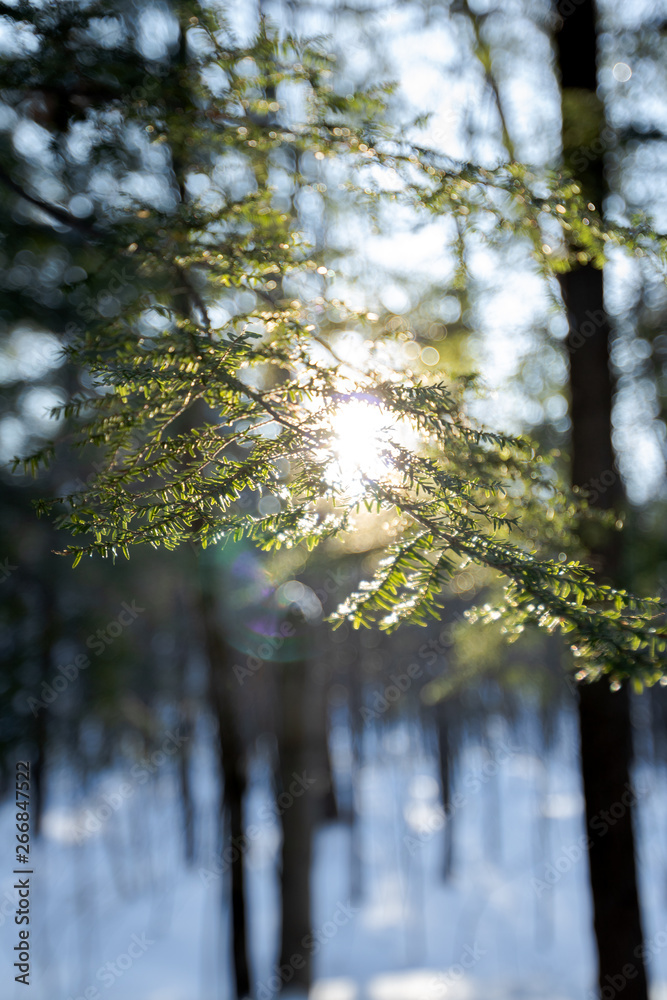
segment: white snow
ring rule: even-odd
[[[313,876],[314,985],[310,1000],[588,1000],[593,983],[593,948],[586,854],[578,845],[583,832],[583,806],[571,720],[564,722],[561,738],[543,762],[525,737],[505,737],[511,755],[470,743],[462,755],[457,782],[458,804],[446,821],[439,797],[435,761],[424,751],[418,731],[405,725],[380,738],[367,732],[366,759],[354,785],[360,820],[354,836],[344,823],[329,823],[317,835]],[[64,773],[55,784],[45,813],[43,837],[35,843],[31,906],[32,982],[29,995],[14,979],[12,948],[17,941],[13,913],[13,804],[5,802],[0,810],[0,834],[5,847],[0,875],[0,978],[3,998],[39,1000],[227,1000],[231,995],[226,909],[221,898],[225,878],[216,874],[217,801],[212,755],[201,746],[194,758],[198,862],[188,871],[182,859],[182,837],[176,777],[169,764],[122,802],[80,845],[75,841],[83,816],[100,811],[100,803],[126,780],[129,767],[102,775],[83,798]],[[653,1000],[667,1000],[667,851],[664,840],[667,806],[664,771],[644,765],[639,770],[638,834],[646,942],[652,951]],[[268,785],[259,767],[248,802],[248,820],[259,828],[246,854],[253,965],[260,1000],[268,1000],[278,932],[279,900],[276,867],[280,838],[274,818],[267,819]],[[443,823],[454,828],[454,875],[443,882]]]

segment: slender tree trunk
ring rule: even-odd
[[[364,867],[362,862],[361,829],[358,801],[361,793],[360,778],[364,748],[364,733],[361,713],[365,673],[363,667],[363,658],[359,658],[355,644],[355,655],[348,658],[348,675],[347,684],[349,703],[349,716],[351,755],[349,783],[349,866],[350,898],[353,903],[357,903],[363,898],[364,886]]]
[[[46,767],[48,748],[47,715],[48,710],[42,707],[37,714],[34,723],[33,731],[35,754],[31,767],[32,789],[32,812],[31,819],[33,832],[37,837],[41,831],[45,799]],[[52,650],[57,637],[57,613],[55,592],[51,583],[47,582],[39,584],[38,612],[40,619],[40,651],[39,656],[40,680],[49,683],[52,665]]]
[[[452,769],[450,728],[447,716],[447,708],[444,702],[440,702],[436,707],[436,723],[438,746],[438,756],[443,808],[446,818],[444,829],[444,845],[442,871],[443,877],[446,881],[451,877],[453,869],[453,832],[454,812],[451,808],[451,775]]]
[[[632,756],[632,738],[628,690],[613,692],[606,680],[580,686],[578,705],[581,745],[581,762],[589,845],[589,857],[600,996],[606,996],[622,979],[624,1000],[648,1000],[647,981],[642,954],[643,937],[637,884],[630,771]],[[615,473],[612,437],[612,407],[614,388],[609,358],[610,332],[603,302],[603,274],[589,263],[562,276],[561,287],[569,318],[568,350],[570,363],[572,483],[590,490],[590,501],[601,507],[613,507],[621,492],[619,478]],[[576,165],[570,140],[576,110],[594,124],[588,143],[598,138],[604,118],[596,93],[596,21],[593,0],[585,0],[564,16],[557,40],[563,91],[563,154]],[[581,533],[601,578],[612,581],[619,575],[619,540],[598,529]],[[602,153],[588,161],[582,181],[585,195],[600,210],[605,192]]]
[[[189,639],[182,632],[178,639],[177,658],[177,694],[180,718],[180,731],[187,738],[179,753],[178,762],[180,794],[183,813],[184,845],[186,862],[189,866],[193,862],[195,853],[195,810],[192,792],[190,768],[191,740],[194,732],[193,711],[187,688],[187,676],[189,661]],[[182,621],[186,621],[190,609],[180,592],[175,603],[175,612]]]
[[[313,721],[317,726],[316,738],[322,763],[321,768],[323,775],[323,801],[322,814],[324,821],[336,821],[340,819],[340,812],[337,791],[334,778],[334,774],[329,740],[330,736],[329,729],[328,696],[329,688],[328,679],[319,685],[321,695],[319,699],[319,717],[314,717]]]
[[[309,749],[308,715],[317,715],[311,702],[311,681],[307,662],[299,661],[281,665],[279,688],[280,710],[278,746],[279,752],[277,783],[278,791],[277,799],[282,830],[281,873],[281,894],[282,916],[279,971],[283,990],[307,996],[312,980],[312,949],[308,944],[311,931],[311,869],[317,776],[313,771]],[[315,782],[311,789],[309,781]]]
[[[210,672],[209,677],[211,702],[217,718],[221,769],[224,786],[223,796],[224,828],[227,835],[224,839],[223,848],[230,847],[231,907],[232,950],[236,995],[239,1000],[249,997],[251,993],[248,954],[243,837],[244,833],[243,803],[246,786],[245,755],[237,724],[235,694],[238,686],[232,671],[233,654],[224,639],[216,615],[215,597],[210,585],[202,588],[201,611]]]

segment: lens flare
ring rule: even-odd
[[[332,460],[326,472],[327,481],[337,490],[353,497],[363,494],[366,480],[384,480],[391,476],[395,466],[397,444],[406,444],[411,429],[404,420],[400,420],[378,401],[369,396],[363,398],[350,398],[343,401],[329,419],[330,423]]]

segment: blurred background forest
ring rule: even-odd
[[[49,411],[92,383],[89,372],[65,361],[60,348],[72,328],[121,316],[142,297],[137,276],[121,254],[111,278],[85,234],[103,218],[170,212],[172,161],[146,129],[131,121],[123,131],[95,116],[123,95],[149,106],[156,93],[177,97],[188,3],[110,0],[104,3],[0,4],[0,476],[0,777],[10,797],[0,808],[4,843],[12,841],[14,761],[32,761],[35,853],[33,1000],[91,1000],[110,991],[129,1000],[218,1000],[310,995],[318,1000],[506,1000],[523,997],[576,1000],[595,996],[596,954],[586,849],[577,703],[571,653],[560,639],[530,629],[508,646],[501,623],[466,625],[464,610],[494,598],[491,574],[471,564],[452,579],[440,621],[390,634],[324,621],[369,572],[387,526],[372,513],[360,515],[356,530],[309,553],[299,547],[267,555],[245,541],[171,551],[136,548],[128,560],[85,559],[76,567],[57,553],[67,542],[33,501],[74,491],[94,473],[95,455],[59,446],[51,466],[32,479],[10,464],[61,431]],[[307,287],[285,287],[284,295],[311,299],[337,355],[352,364],[367,350],[370,326],[392,334],[391,365],[426,373],[479,373],[489,393],[470,404],[486,424],[560,450],[566,467],[572,427],[565,316],[558,278],[541,267],[520,237],[490,248],[461,216],[423,217],[399,203],[384,206],[374,220],[348,208],[344,171],[307,150],[292,152],[307,183],[295,190],[288,166],[273,165],[274,194],[323,262]],[[218,4],[240,49],[258,36],[261,15],[281,33],[318,38],[331,59],[324,84],[340,95],[395,80],[388,111],[396,123],[431,116],[410,128],[410,139],[457,162],[491,168],[509,159],[553,171],[563,156],[557,12],[547,0],[368,0],[229,1]],[[640,593],[667,594],[667,537],[664,526],[667,377],[667,295],[660,267],[619,249],[605,265],[604,307],[611,326],[614,461],[588,490],[623,507],[622,584]],[[636,0],[599,2],[597,88],[607,120],[597,147],[574,163],[575,175],[605,164],[604,215],[621,225],[648,217],[659,233],[667,227],[667,5]],[[630,697],[638,872],[652,998],[667,997],[667,692],[659,685]],[[183,190],[192,199],[242,198],[256,183],[254,165],[235,149],[211,172],[186,170]],[[14,890],[9,861],[0,870],[0,969],[5,997],[23,996],[12,972]],[[227,288],[208,309],[219,328],[253,310],[253,291]],[[355,413],[340,431],[342,461],[373,462],[363,418]],[[26,26],[37,9],[51,22],[46,49]],[[343,302],[368,313],[368,328],[348,327]],[[299,118],[299,94],[272,98]],[[147,307],[142,320],[149,334],[160,315]]]

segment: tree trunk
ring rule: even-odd
[[[222,804],[224,816],[223,827],[226,833],[222,849],[230,848],[231,916],[232,951],[236,994],[238,1000],[251,996],[248,954],[245,886],[243,801],[246,787],[245,759],[243,746],[238,730],[234,696],[237,683],[232,671],[233,655],[224,639],[216,615],[215,596],[209,584],[202,588],[201,604],[202,618],[210,671],[209,676],[211,702],[217,718],[221,769],[224,786]]]
[[[45,801],[46,767],[48,748],[47,716],[48,709],[41,707],[36,716],[33,724],[34,758],[31,764],[32,794],[31,825],[34,835],[38,837],[41,832]],[[50,581],[39,584],[38,603],[38,612],[40,620],[39,662],[40,682],[49,683],[53,660],[52,651],[58,635],[57,622],[57,611],[55,591]]]
[[[589,846],[589,862],[598,963],[598,983],[601,997],[623,988],[624,1000],[648,1000],[647,982],[642,953],[643,938],[637,885],[630,777],[632,738],[628,691],[624,688],[614,693],[605,679],[580,686],[578,705],[581,745],[581,762]],[[587,488],[590,503],[605,508],[613,507],[621,493],[619,477],[615,472],[612,438],[612,406],[614,389],[609,357],[610,331],[603,303],[603,274],[589,263],[562,276],[561,285],[569,320],[568,349],[570,364],[571,424],[571,476],[573,485]],[[593,0],[585,0],[564,17],[557,39],[563,91],[563,144],[566,163],[576,150],[570,144],[571,126],[577,106],[598,131],[586,139],[592,144],[599,134],[604,119],[596,93],[596,21]],[[619,577],[619,540],[599,528],[587,529],[581,534],[600,577],[610,582]],[[584,186],[584,194],[600,211],[605,192],[603,154],[590,159],[590,144],[586,174],[577,176]]]
[[[189,659],[189,637],[181,632],[177,641],[176,660],[177,694],[180,721],[179,727],[186,740],[178,755],[179,786],[183,821],[185,860],[188,865],[192,864],[195,854],[195,810],[191,784],[190,761],[194,731],[193,709],[187,688]],[[180,591],[176,598],[174,611],[178,619],[186,622],[190,610]]]
[[[452,755],[451,738],[447,707],[441,700],[436,707],[435,714],[438,748],[438,759],[443,808],[446,818],[444,826],[444,844],[442,870],[443,877],[446,881],[451,878],[453,870],[453,832],[454,812],[451,808],[451,797]]]
[[[311,880],[312,846],[315,813],[313,792],[317,792],[317,778],[313,771],[308,750],[310,742],[308,730],[309,714],[318,717],[311,702],[308,664],[302,661],[281,664],[279,685],[280,710],[278,748],[277,801],[282,829],[281,874],[281,895],[282,917],[279,968],[281,990],[307,997],[312,979],[312,947],[308,945],[311,928]],[[308,784],[314,777],[315,782],[312,792]]]

